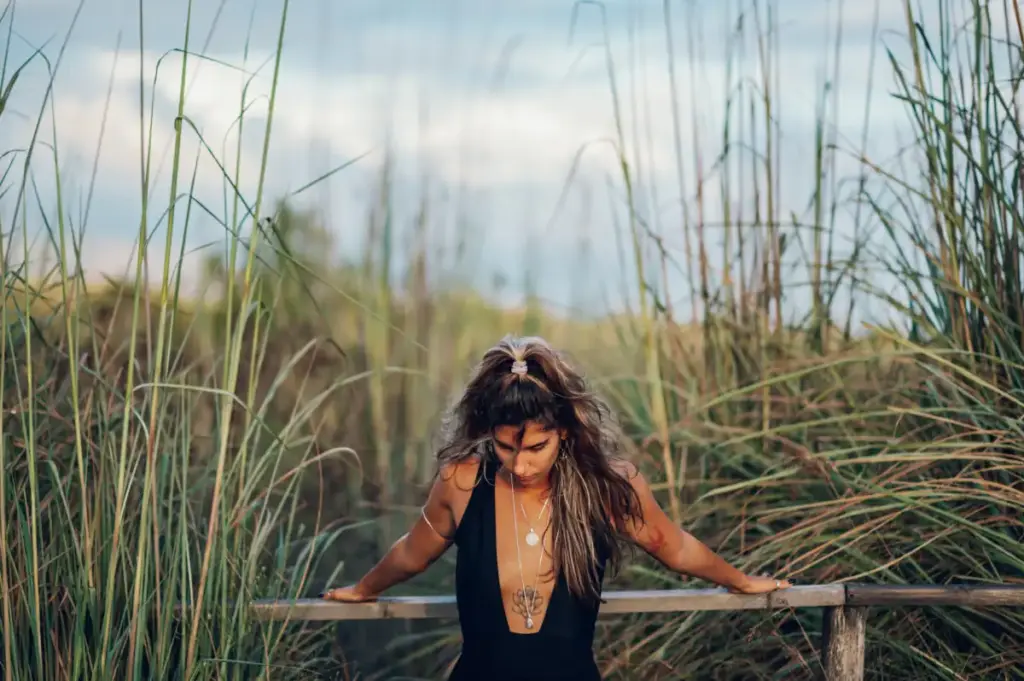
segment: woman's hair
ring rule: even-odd
[[[614,570],[622,558],[620,538],[625,535],[625,524],[633,518],[642,522],[640,499],[624,473],[624,437],[608,405],[589,389],[582,375],[543,339],[506,337],[484,354],[463,393],[447,416],[438,457],[439,467],[475,456],[494,456],[492,434],[498,426],[519,426],[519,445],[529,420],[553,429],[563,429],[567,435],[551,471],[553,550],[553,570],[564,575],[571,592],[582,598],[597,598],[599,593],[598,555],[605,555]]]

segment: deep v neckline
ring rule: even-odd
[[[493,578],[493,582],[502,618],[507,633],[512,636],[530,637],[537,636],[543,633],[548,623],[549,616],[552,612],[559,589],[560,576],[555,577],[550,595],[547,596],[547,607],[544,609],[539,628],[534,633],[519,632],[513,631],[511,627],[503,596],[498,546],[497,521],[497,467],[489,466],[492,476],[490,500],[491,504],[489,516],[492,553]],[[542,541],[540,545],[541,552],[545,549]],[[539,586],[540,578],[538,573],[537,581]]]

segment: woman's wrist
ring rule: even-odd
[[[732,577],[727,584],[721,585],[734,592],[743,592],[748,589],[752,581],[750,576],[742,572],[737,570],[737,574]]]
[[[369,598],[375,598],[393,586],[403,582],[414,576],[416,572],[403,569],[395,564],[395,557],[393,553],[387,556],[359,580],[353,588],[362,595]]]
[[[366,583],[367,576],[355,583],[352,588],[361,598],[370,599],[376,598],[379,594],[379,590],[376,590]]]

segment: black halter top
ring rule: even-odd
[[[504,610],[498,574],[494,482],[499,463],[491,457],[484,457],[469,502],[453,539],[457,547],[456,596],[463,641],[462,653],[448,681],[601,681],[592,648],[599,604],[584,601],[571,594],[563,575],[558,576],[539,630],[529,634],[512,633],[509,629]],[[607,555],[600,554],[597,574],[603,579]]]

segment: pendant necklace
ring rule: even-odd
[[[540,542],[540,538],[531,524],[530,528],[525,538],[527,544],[532,547],[538,545]],[[546,499],[538,516],[538,521],[542,518],[550,500],[550,498]],[[524,516],[529,523],[529,518],[524,507],[520,501],[520,507]]]
[[[537,595],[537,588],[529,589],[526,586],[519,540],[517,514],[515,510],[516,505],[514,480],[511,484],[512,492],[512,510],[517,552],[517,559],[523,591],[523,605],[526,629],[532,629],[534,625],[533,614],[535,607]],[[539,543],[539,538],[532,526],[526,538],[527,545],[534,546]],[[539,553],[537,570],[535,578],[539,581],[540,570],[543,562],[544,552],[542,547]],[[525,510],[520,502],[520,508],[523,508],[525,516]],[[548,504],[545,500],[545,509]]]

